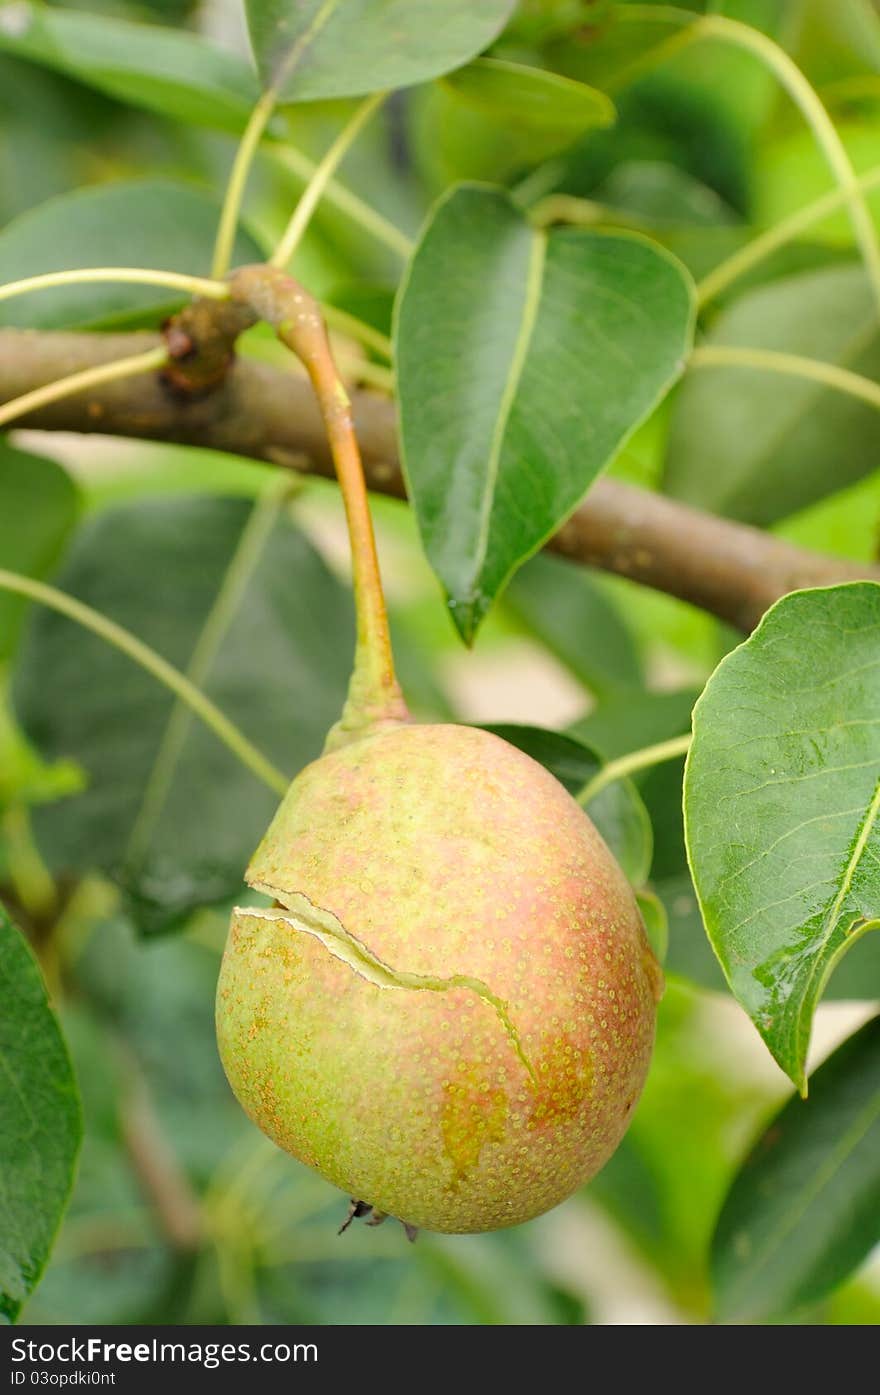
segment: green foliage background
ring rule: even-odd
[[[33,947],[61,1021],[83,1096],[85,1134],[73,1196],[45,1276],[22,1312],[31,1323],[231,1322],[569,1324],[615,1321],[876,1323],[880,1315],[877,1269],[853,1273],[880,1221],[876,1103],[880,1089],[875,1031],[848,1043],[844,1089],[831,1062],[815,1097],[833,1101],[832,1129],[857,1139],[826,1193],[812,1190],[828,1159],[827,1137],[781,1115],[786,1151],[761,1194],[765,1233],[798,1211],[767,1264],[739,1265],[734,1240],[756,1222],[740,1163],[792,1091],[725,990],[688,873],[681,813],[681,761],[642,774],[592,811],[670,938],[652,1077],[622,1148],[591,1186],[553,1214],[509,1234],[407,1242],[394,1225],[335,1236],[346,1200],[257,1134],[228,1092],[213,1045],[213,994],[229,909],[274,799],[143,673],[59,617],[0,596],[0,898]],[[45,577],[132,629],[183,669],[211,623],[205,689],[286,774],[313,757],[342,702],[353,635],[337,492],[322,481],[279,487],[278,471],[203,450],[47,434],[0,442],[0,566]],[[340,179],[409,239],[451,182],[491,179],[533,202],[556,195],[599,203],[616,229],[655,240],[699,277],[830,186],[826,165],[795,110],[752,56],[712,44],[639,72],[638,63],[670,34],[659,22],[602,29],[611,5],[577,0],[523,0],[491,55],[607,91],[618,108],[614,125],[596,96],[511,136],[511,109],[455,80],[418,85],[395,96],[346,160]],[[92,254],[96,228],[128,244],[131,262],[205,272],[221,188],[256,87],[239,60],[247,43],[235,4],[93,2],[43,7],[49,19],[78,11],[218,37],[229,55],[157,89],[147,48],[126,56],[141,74],[21,50],[12,5],[0,6],[0,282],[40,270],[44,244],[73,267]],[[588,748],[506,731],[576,788],[601,762],[687,731],[694,698],[740,637],[686,604],[540,556],[526,563],[483,624],[473,657],[465,658],[407,507],[375,502],[402,681],[419,716],[564,729]],[[724,367],[694,373],[615,454],[610,473],[845,558],[873,558],[880,505],[878,412],[813,384]],[[783,349],[878,377],[878,322],[845,212],[837,212],[733,284],[703,315],[705,342]],[[681,8],[726,14],[777,38],[815,83],[859,172],[875,164],[880,146],[880,16],[871,0],[695,0]],[[328,198],[319,209],[293,267],[314,293],[387,331],[402,258]],[[98,329],[155,325],[177,302],[116,285],[4,304],[0,324]],[[303,185],[302,168],[271,146],[256,165],[236,260],[269,253]],[[823,1029],[825,1052],[863,1020],[880,992],[880,948],[867,935],[831,982],[829,996],[856,1001]],[[279,114],[272,137],[317,160],[352,109],[347,101],[317,101]],[[164,1158],[165,1212],[137,1169],[145,1147]],[[270,336],[254,330],[243,351],[280,363]],[[369,380],[370,360],[350,344],[350,377]]]

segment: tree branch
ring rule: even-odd
[[[605,478],[594,485],[587,499],[548,544],[549,549],[575,562],[623,576],[692,603],[747,633],[771,604],[790,590],[863,578],[880,581],[880,567],[824,556],[793,546],[762,531],[710,515],[654,493]],[[65,399],[20,420],[18,426],[162,440],[224,451],[288,468],[333,477],[333,465],[316,402],[306,377],[239,357],[219,386],[195,395],[180,392],[158,375],[111,383],[82,396]],[[85,334],[0,330],[0,403],[67,374],[149,348],[158,342],[152,334]],[[352,395],[368,485],[377,492],[406,497],[397,456],[394,404],[379,394],[363,391]]]

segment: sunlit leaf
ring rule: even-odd
[[[707,932],[732,990],[757,1027],[777,1061],[798,1086],[804,1087],[806,1055],[814,1010],[831,973],[848,948],[880,919],[880,603],[880,584],[868,582],[791,594],[771,608],[754,634],[720,664],[694,709],[694,736],[685,778],[685,828],[691,866]]]

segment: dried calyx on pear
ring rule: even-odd
[[[552,775],[523,753],[486,731],[454,725],[418,725],[407,719],[390,660],[390,645],[363,600],[363,588],[379,584],[363,540],[352,530],[360,641],[349,705],[324,754],[296,777],[247,871],[246,881],[275,904],[235,911],[218,985],[217,1026],[221,1058],[232,1088],[247,1113],[270,1138],[355,1199],[353,1214],[393,1215],[411,1227],[457,1233],[489,1230],[523,1222],[553,1207],[598,1171],[615,1150],[627,1126],[648,1070],[662,980],[626,878],[589,818]],[[351,425],[337,397],[328,429],[335,452]],[[292,341],[289,312],[278,332]],[[352,479],[339,469],[344,492]]]

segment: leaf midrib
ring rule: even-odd
[[[535,230],[532,237],[520,325],[510,361],[506,383],[499,403],[499,409],[490,445],[472,573],[472,588],[477,585],[485,564],[490,539],[491,523],[502,453],[508,426],[527,361],[530,347],[539,315],[548,242],[547,234]]]
[[[814,996],[811,992],[816,978],[824,972],[826,951],[840,921],[845,901],[850,892],[855,875],[880,814],[880,778],[878,778],[873,796],[844,870],[839,890],[825,916],[822,937],[811,958],[811,966],[805,984],[794,1026],[795,1046],[799,1046],[803,1033],[804,1016],[812,1013]],[[802,1070],[801,1063],[798,1059],[798,1068]]]
[[[324,4],[316,13],[311,22],[292,46],[285,57],[279,64],[270,86],[279,91],[291,75],[314,41],[338,8],[342,0],[325,0]]]

